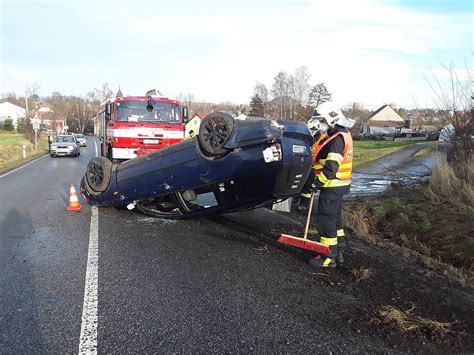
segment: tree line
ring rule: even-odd
[[[270,89],[263,83],[257,81],[254,87],[253,93],[250,100],[250,116],[261,117],[272,117],[280,119],[307,121],[311,115],[315,107],[324,102],[331,101],[332,95],[324,82],[320,82],[314,85],[310,84],[311,75],[306,66],[299,66],[294,72],[289,74],[285,71],[281,71],[274,77],[272,85]]]

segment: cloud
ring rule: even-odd
[[[270,87],[274,77],[281,69],[290,72],[304,64],[311,70],[313,85],[323,80],[339,101],[386,102],[394,101],[404,105],[413,105],[413,96],[429,103],[431,94],[422,74],[439,58],[456,59],[472,41],[471,13],[450,13],[430,12],[428,8],[406,8],[393,1],[360,0],[356,1],[328,0],[298,1],[202,1],[140,1],[136,2],[116,1],[112,3],[87,2],[74,10],[75,22],[81,25],[72,32],[57,33],[64,36],[75,49],[66,48],[43,53],[44,62],[12,63],[17,69],[5,68],[6,76],[14,79],[5,83],[15,88],[24,86],[19,80],[40,81],[45,90],[59,90],[82,94],[104,82],[121,87],[131,94],[143,92],[148,88],[158,86],[171,96],[183,92],[193,93],[198,100],[247,102],[256,81],[264,82]],[[44,48],[52,48],[46,36],[38,36],[38,42],[45,42]],[[1,38],[7,42],[15,39]]]

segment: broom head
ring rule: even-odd
[[[289,235],[285,234],[281,234],[277,242],[284,244],[303,249],[309,250],[314,252],[323,254],[328,255],[331,253],[328,246],[321,243]]]

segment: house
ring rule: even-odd
[[[16,130],[18,119],[26,117],[26,111],[23,107],[17,106],[9,102],[2,102],[4,103],[0,103],[0,122],[2,122],[2,124],[5,119],[11,119]]]
[[[199,129],[202,119],[206,117],[209,114],[205,113],[195,113],[187,123],[186,122],[185,129],[185,138],[193,137],[199,133]]]
[[[389,105],[384,105],[375,111],[369,118],[367,126],[368,130],[363,133],[376,134],[393,134],[400,133],[405,126],[405,120]]]

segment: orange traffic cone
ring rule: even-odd
[[[82,207],[78,199],[77,194],[75,188],[73,184],[70,184],[69,203],[68,207],[67,208],[68,211],[79,211],[83,208]]]

